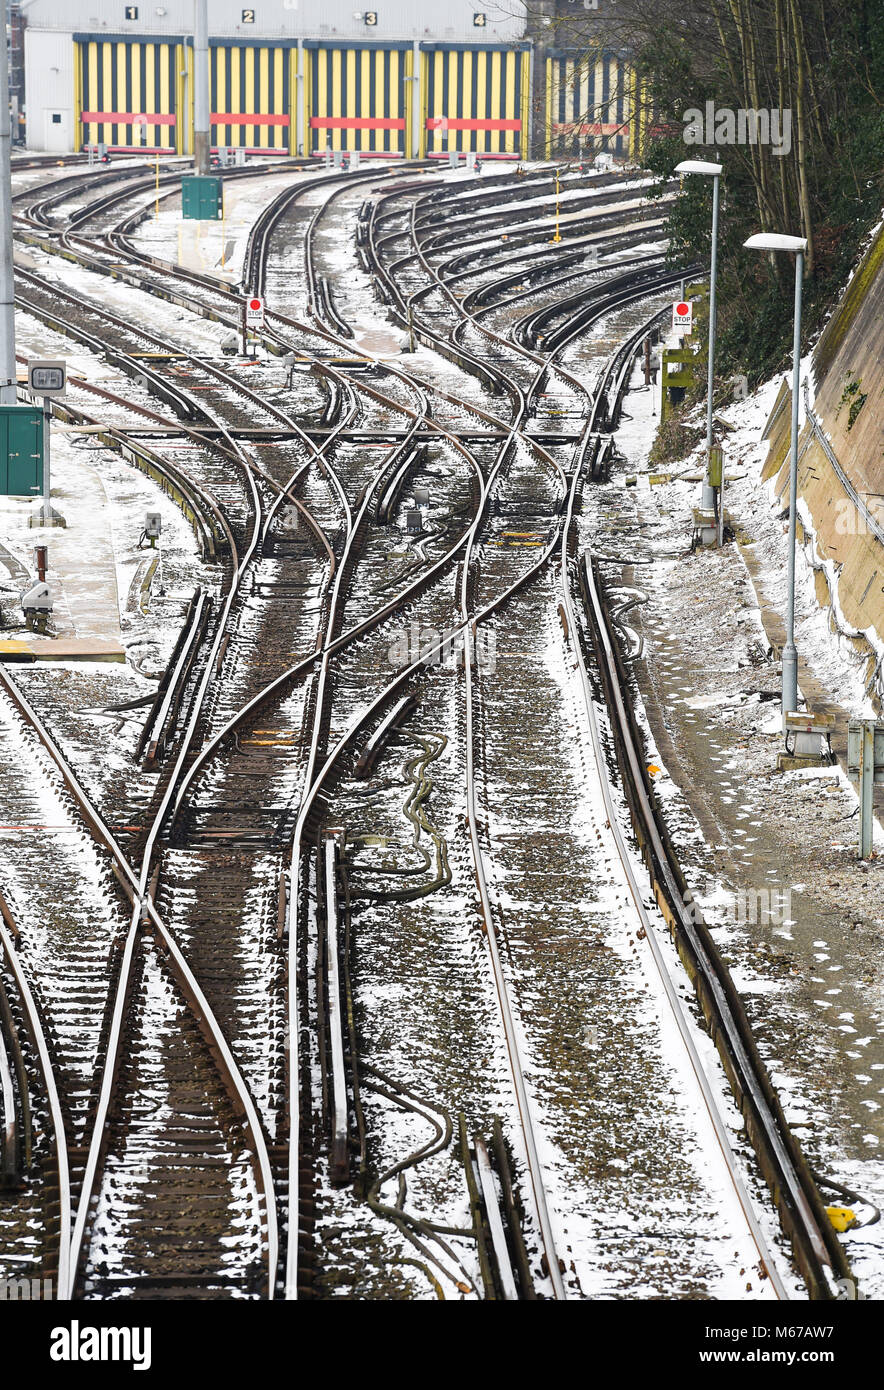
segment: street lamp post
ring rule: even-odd
[[[204,177],[210,173],[210,158],[211,136],[208,31],[208,0],[194,0],[195,6],[194,33],[194,174]]]
[[[790,251],[795,253],[795,278],[793,344],[790,474],[789,501],[789,532],[787,568],[788,589],[786,623],[786,641],[782,656],[782,714],[796,712],[798,704],[798,659],[794,636],[795,587],[795,553],[796,547],[798,436],[801,325],[804,256],[807,246],[806,239],[787,235],[762,233],[751,236],[744,244],[747,248],[765,251]]]
[[[716,299],[717,275],[717,249],[719,214],[720,178],[723,166],[716,163],[697,160],[687,160],[677,164],[675,172],[683,174],[699,174],[713,177],[713,204],[711,245],[707,385],[706,464],[700,507],[707,512],[715,509],[715,490],[710,480],[710,459],[713,440],[713,408],[714,360],[717,306]]]

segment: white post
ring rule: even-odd
[[[17,398],[15,340],[13,244],[12,235],[11,179],[11,130],[9,104],[8,56],[5,41],[0,80],[0,404],[14,404]]]
[[[421,81],[421,57],[420,42],[416,39],[413,43],[412,103],[412,157],[416,160],[419,156],[421,137],[421,118],[422,104]]]
[[[795,563],[797,512],[798,434],[803,271],[805,257],[800,249],[796,254],[796,269],[794,311],[792,404],[789,509],[789,530],[787,578],[788,588],[786,623],[786,641],[782,656],[782,715],[798,710],[798,657],[794,637],[795,591]]]
[[[52,515],[51,498],[50,464],[51,458],[51,403],[49,397],[43,397],[42,407],[43,419],[43,501],[40,515],[42,524],[50,524]]]
[[[706,450],[706,471],[703,492],[702,503],[703,509],[712,509],[715,503],[714,490],[709,480],[710,455],[713,439],[714,354],[715,347],[716,317],[717,245],[718,235],[720,175],[713,175],[713,207],[711,249],[708,348]],[[718,503],[721,508],[723,500],[723,485]]]
[[[43,527],[44,526],[66,528],[66,523],[62,515],[53,509],[51,503],[51,398],[44,396],[42,400],[43,434],[43,478],[42,501],[36,512],[30,515],[29,526]]]
[[[194,41],[194,170],[197,175],[207,175],[210,170],[210,121],[209,98],[210,89],[209,78],[208,19],[207,0],[195,0]]]
[[[303,40],[298,37],[297,44],[296,104],[296,154],[305,156],[307,152],[305,145],[305,115],[304,106],[306,89],[303,69],[304,55]]]
[[[750,249],[767,252],[786,251],[794,252],[796,257],[794,303],[792,393],[789,495],[789,532],[787,566],[787,584],[786,641],[782,655],[782,713],[784,730],[786,714],[798,711],[798,657],[794,637],[795,584],[795,560],[797,512],[798,435],[802,299],[804,260],[807,243],[805,238],[775,233],[758,233],[748,238],[744,246]]]
[[[875,739],[876,724],[874,720],[863,720],[861,728],[861,739],[859,781],[860,815],[860,857],[865,860],[871,856],[874,842],[874,827]]]

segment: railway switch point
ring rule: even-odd
[[[44,582],[39,582],[30,588],[23,594],[21,602],[25,620],[30,628],[44,630],[46,623],[53,610],[53,602],[49,586]]]

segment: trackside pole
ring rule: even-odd
[[[15,404],[17,399],[16,380],[13,253],[11,193],[11,128],[9,104],[8,64],[5,50],[0,67],[2,71],[0,78],[0,404]]]
[[[194,173],[199,176],[209,175],[210,170],[209,54],[208,47],[208,0],[195,0],[194,37]]]

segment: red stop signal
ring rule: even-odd
[[[685,302],[678,302],[675,307],[677,316],[682,317],[687,316],[690,312],[690,305]]]

